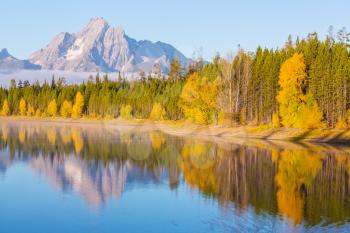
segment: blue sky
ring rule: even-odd
[[[282,46],[290,33],[294,38],[298,35],[304,37],[310,32],[317,32],[322,36],[327,34],[329,26],[333,25],[336,31],[345,25],[350,31],[350,2],[345,0],[279,0],[248,0],[242,1],[230,0],[203,1],[191,0],[178,0],[174,1],[160,0],[134,1],[126,0],[122,1],[114,0],[62,0],[58,1],[26,0],[1,0],[0,5],[0,48],[4,47],[8,48],[10,53],[20,58],[26,58],[34,51],[46,46],[55,35],[62,31],[73,32],[77,31],[82,27],[93,17],[104,17],[112,26],[121,25],[129,36],[139,40],[144,39],[167,42],[175,46],[187,56],[191,58],[194,51],[200,51],[206,59],[210,59],[218,52],[224,55],[230,51],[235,51],[239,43],[246,50],[252,51],[259,45],[270,48]]]

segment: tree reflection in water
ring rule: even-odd
[[[286,219],[296,225],[303,223],[310,226],[327,223],[342,224],[350,218],[350,178],[350,161],[349,148],[314,145],[279,144],[257,141],[231,143],[169,136],[158,131],[124,130],[111,131],[91,126],[43,124],[39,125],[1,123],[0,136],[0,172],[6,172],[7,168],[17,161],[25,161],[36,171],[44,175],[58,190],[65,191],[72,190],[80,194],[83,199],[92,205],[100,206],[110,197],[119,198],[126,188],[137,187],[131,184],[146,185],[151,183],[157,185],[166,182],[171,190],[176,190],[179,185],[183,184],[201,192],[203,196],[217,201],[223,210],[234,208],[243,212],[250,208],[257,214],[266,214]]]

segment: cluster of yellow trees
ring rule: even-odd
[[[149,119],[156,121],[166,120],[166,112],[165,108],[159,103],[157,102],[155,103],[154,103],[150,114]],[[127,119],[125,120],[131,119],[133,118],[132,111],[132,107],[129,105],[123,105],[120,110],[120,115],[122,119]]]
[[[324,126],[322,122],[322,113],[312,95],[310,94],[305,95],[302,90],[306,77],[304,58],[303,54],[295,53],[290,59],[286,60],[281,67],[279,79],[280,90],[277,97],[277,100],[279,104],[279,114],[283,126],[297,128],[320,128]],[[278,126],[278,119],[274,115],[273,124]]]
[[[303,92],[303,86],[306,80],[306,70],[303,54],[295,53],[291,58],[285,61],[281,67],[279,79],[280,90],[277,97],[277,100],[279,104],[279,115],[274,114],[272,118],[272,123],[274,127],[280,127],[280,118],[283,126],[297,128],[320,128],[325,127],[321,110],[320,109],[312,94],[309,93],[305,95]],[[341,129],[349,128],[350,124],[350,111],[348,111],[345,117],[340,117],[337,122],[336,128]]]
[[[66,118],[72,117],[73,118],[80,118],[82,115],[83,108],[84,104],[84,100],[83,95],[79,92],[77,92],[74,104],[70,101],[65,100],[62,105],[58,113],[58,109],[57,104],[55,99],[51,100],[48,104],[46,111],[47,112],[41,112],[39,109],[35,110],[34,107],[29,104],[27,104],[23,97],[20,101],[19,106],[19,111],[21,116],[35,116],[40,117],[44,116],[55,117],[59,115]],[[7,116],[10,114],[10,110],[9,105],[7,100],[5,100],[0,113],[1,113],[2,116]]]
[[[280,127],[282,125],[286,127],[301,128],[317,128],[324,127],[322,120],[322,113],[312,95],[304,93],[303,87],[306,80],[306,74],[303,54],[296,53],[289,59],[284,62],[280,70],[279,82],[280,88],[277,98],[279,105],[279,111],[272,115],[272,123],[274,127]],[[225,87],[220,86],[220,78],[212,80],[194,73],[188,79],[184,87],[180,98],[180,102],[185,118],[191,120],[196,123],[203,124],[213,123],[215,116],[218,124],[225,122],[225,112],[218,107],[219,95],[220,89]]]

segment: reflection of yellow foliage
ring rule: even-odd
[[[210,143],[206,143],[189,141],[184,145],[182,152],[183,157],[188,158],[189,158],[192,163],[192,165],[198,168],[205,169],[210,167],[214,165],[215,161],[215,149],[214,145]]]
[[[56,132],[55,128],[52,128],[48,130],[47,133],[47,137],[49,142],[53,145],[55,145],[56,141]]]
[[[271,158],[273,162],[277,162],[279,157],[279,151],[275,149],[274,148],[271,152]]]
[[[190,141],[184,145],[182,152],[182,156],[179,163],[180,168],[184,175],[186,182],[192,187],[196,187],[200,190],[206,193],[217,193],[219,189],[219,184],[217,180],[217,176],[215,174],[215,160],[213,156],[215,155],[214,146],[210,144],[204,143],[198,143]]]
[[[69,131],[65,128],[62,128],[60,131],[60,136],[62,141],[64,145],[67,145],[71,140],[71,135]]]
[[[22,128],[19,132],[19,140],[22,144],[23,143],[25,142],[26,134],[25,130],[23,129]]]
[[[343,165],[345,162],[347,158],[347,155],[345,154],[335,154],[335,158],[338,163],[339,166]]]
[[[124,144],[129,145],[131,142],[131,133],[127,132],[120,132],[120,140],[122,144]]]
[[[83,140],[81,133],[81,132],[76,129],[73,128],[71,131],[71,135],[73,143],[74,143],[75,151],[78,154],[82,151],[84,143]]]
[[[348,173],[349,176],[350,174],[350,161],[348,161],[347,164],[346,169]],[[350,182],[350,181],[349,180],[349,182]]]
[[[144,137],[143,135],[137,134],[133,134],[131,137],[131,143],[127,145],[127,149],[128,155],[129,157],[135,160],[140,160],[138,161],[144,160],[148,158],[152,150],[152,146],[150,141],[148,137]]]
[[[299,224],[302,219],[304,204],[304,196],[302,189],[304,189],[311,185],[319,170],[321,169],[323,156],[318,154],[310,153],[307,151],[295,151],[285,150],[280,155],[278,162],[278,172],[275,179],[278,187],[277,198],[277,202],[280,213],[291,219],[295,224]]]
[[[6,142],[8,138],[9,130],[7,126],[2,126],[2,137],[5,142]]]
[[[291,193],[287,192],[284,190],[280,189],[277,193],[277,199],[279,212],[291,219],[294,223],[294,224],[298,224],[301,223],[302,218],[303,214],[304,202],[304,196],[299,191],[299,190],[294,191]]]
[[[150,136],[151,141],[152,145],[152,148],[157,151],[158,151],[162,148],[161,147],[165,142],[165,138],[163,134],[159,132],[150,132],[149,136]]]
[[[206,169],[201,169],[194,167],[190,161],[183,159],[180,163],[180,168],[182,171],[184,175],[184,177],[186,181],[191,187],[196,188],[204,192],[213,193],[217,193],[219,189],[219,185],[217,181],[216,176],[214,173],[214,169],[213,167]]]

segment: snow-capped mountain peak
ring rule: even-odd
[[[159,42],[154,43],[147,40],[138,41],[127,36],[122,27],[111,27],[104,18],[93,18],[88,23],[81,31],[74,33],[61,33],[56,36],[47,47],[36,52],[31,55],[30,61],[36,64],[41,65],[43,69],[65,70],[76,71],[91,71],[114,72],[118,71],[125,72],[140,72],[138,71],[150,72],[157,63],[162,67],[163,72],[167,73],[169,69],[170,63],[174,58],[178,58],[183,65],[187,65],[188,59],[180,52],[170,45],[165,43]]]

